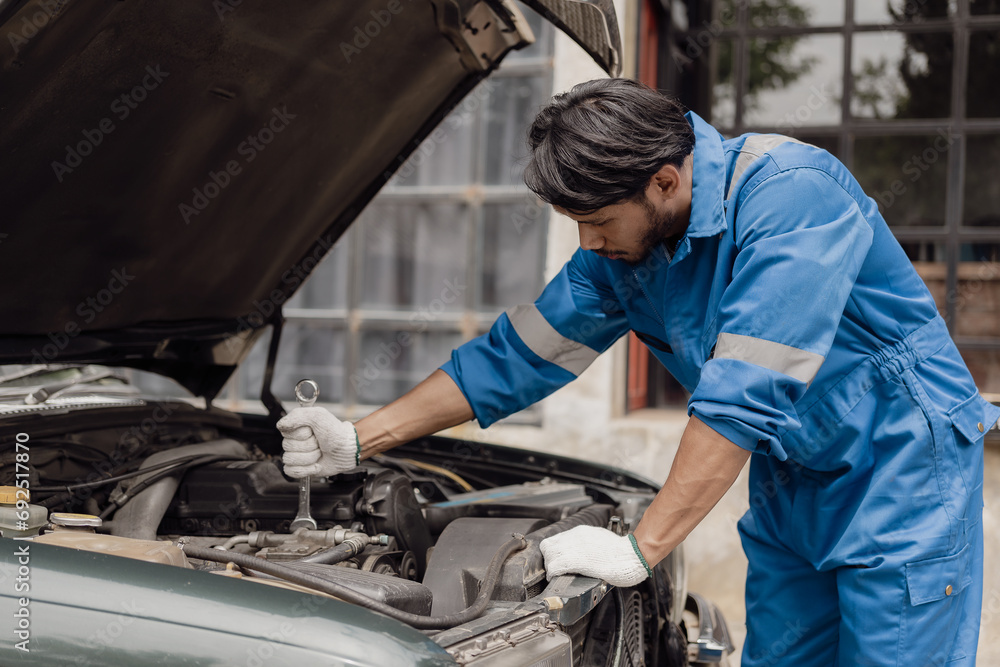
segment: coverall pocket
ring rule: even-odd
[[[983,450],[982,445],[985,431],[993,425],[988,416],[994,408],[977,393],[950,409],[947,413],[953,427],[956,449],[954,453],[961,478],[965,484],[966,490],[971,493],[977,491],[982,485]]]
[[[905,569],[907,595],[901,622],[900,645],[900,664],[940,665],[966,656],[966,647],[957,639],[965,601],[963,593],[973,582],[969,568],[974,549],[967,544],[957,554],[925,560],[907,563]],[[915,661],[909,663],[903,659],[908,656]]]

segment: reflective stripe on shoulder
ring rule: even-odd
[[[789,142],[807,145],[803,142],[787,136],[772,134],[762,134],[748,137],[745,141],[735,163],[732,176],[728,184],[725,199],[729,199],[733,184],[737,182],[750,165],[769,151],[784,143]]]
[[[713,359],[731,359],[743,361],[787,375],[807,384],[813,380],[825,359],[821,355],[767,340],[731,333],[719,333]]]
[[[506,313],[515,331],[527,347],[540,357],[578,376],[599,356],[599,352],[583,344],[563,336],[547,321],[535,305],[525,304],[510,308]]]

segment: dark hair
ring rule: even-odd
[[[538,113],[528,133],[528,141],[532,156],[523,176],[527,186],[546,202],[572,211],[584,213],[640,195],[653,175],[666,163],[679,167],[694,148],[694,135],[680,104],[668,96],[634,80],[610,78],[591,81],[575,85],[569,92],[557,95]]]

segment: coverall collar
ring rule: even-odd
[[[717,130],[693,112],[687,112],[686,117],[695,134],[695,147],[693,153],[692,200],[690,221],[686,234],[688,238],[696,238],[712,236],[726,230],[727,226],[723,205],[726,170],[721,136]]]

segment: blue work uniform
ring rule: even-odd
[[[728,140],[692,112],[687,117],[695,132],[691,217],[685,235],[673,249],[660,247],[636,266],[579,249],[533,304],[508,309],[486,334],[458,348],[443,368],[457,383],[483,427],[540,399],[572,380],[625,333],[633,330],[691,395],[687,412],[750,453],[750,508],[738,525],[748,560],[746,639],[742,667],[769,665],[906,665],[974,665],[982,596],[982,496],[984,431],[996,424],[1000,410],[981,397],[927,289],[870,199],[842,163],[823,150],[782,136],[750,134]]]

